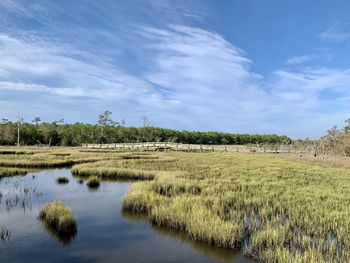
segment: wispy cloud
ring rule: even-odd
[[[162,94],[158,93],[155,87],[140,77],[125,72],[110,62],[108,58],[100,57],[85,51],[81,51],[50,39],[22,35],[12,36],[0,34],[0,97],[8,101],[12,101],[12,106],[13,115],[20,112],[26,115],[36,111],[36,115],[48,116],[49,120],[58,115],[72,121],[78,119],[87,121],[103,109],[113,109],[120,118],[123,116],[134,120],[147,113],[145,103],[149,104],[153,112],[164,108],[171,108],[174,103],[166,99]],[[6,114],[8,110],[1,107],[0,114]],[[83,113],[91,111],[90,116]],[[75,116],[70,112],[76,112]]]
[[[0,55],[2,59],[0,61],[0,89],[11,89],[13,90],[45,92],[57,95],[77,97],[75,96],[110,99],[121,99],[132,95],[145,96],[149,93],[152,93],[152,87],[146,82],[136,77],[125,73],[102,58],[94,56],[90,53],[82,52],[61,43],[56,43],[51,40],[24,35],[20,35],[16,37],[0,34]]]
[[[316,55],[304,55],[302,56],[298,56],[289,58],[286,62],[288,64],[293,65],[302,64],[308,62],[316,57],[314,56]]]
[[[275,72],[275,74],[279,80],[283,82],[283,85],[279,85],[280,88],[277,90],[297,90],[311,93],[312,94],[322,91],[329,90],[329,89],[343,93],[350,93],[350,91],[347,87],[349,86],[350,82],[350,69],[344,69],[322,68],[307,68],[301,71],[297,71],[281,70]]]
[[[182,129],[248,132],[287,133],[292,136],[320,134],[337,119],[342,120],[350,101],[350,68],[315,67],[310,63],[308,69],[302,65],[322,56],[317,53],[289,58],[283,68],[274,70],[271,78],[269,72],[264,76],[255,72],[250,55],[218,33],[203,26],[204,8],[196,8],[201,2],[188,0],[175,5],[172,1],[135,1],[139,7],[137,15],[129,12],[127,4],[113,5],[106,2],[107,7],[95,1],[70,2],[65,6],[59,5],[57,1],[44,1],[26,5],[18,1],[0,1],[0,20],[7,23],[0,23],[0,115],[7,115],[22,112],[29,116],[42,115],[57,119],[62,117],[70,121],[91,121],[101,111],[107,109],[112,110],[117,118],[125,117],[130,124],[138,125],[142,115],[148,115],[155,125]],[[319,36],[326,41],[340,42],[348,39],[346,24],[335,24]],[[14,17],[25,17],[26,23],[18,23]],[[309,130],[303,126],[314,127]]]
[[[293,116],[297,119],[301,119],[308,120],[308,125],[313,126],[314,122],[318,123],[323,122],[324,127],[327,127],[326,124],[328,122],[327,115],[335,116],[337,114],[344,116],[344,110],[350,102],[350,91],[348,88],[350,84],[350,68],[346,69],[324,68],[306,68],[302,70],[293,71],[289,70],[279,70],[274,72],[275,77],[270,84],[273,88],[271,90],[271,95],[274,100],[282,102],[278,109],[285,110],[286,115]],[[320,120],[316,120],[314,116],[319,116]]]
[[[150,82],[159,87],[166,95],[179,102],[184,108],[184,112],[190,112],[198,124],[198,128],[202,125],[215,129],[215,124],[211,119],[225,119],[230,118],[241,119],[237,112],[244,111],[246,123],[258,109],[264,106],[260,100],[262,93],[258,86],[261,76],[251,71],[251,62],[243,51],[228,42],[216,33],[197,28],[177,25],[169,25],[168,29],[159,29],[148,27],[140,27],[139,32],[146,40],[145,48],[154,54],[149,64],[154,66],[150,67],[144,77]],[[237,127],[234,123],[227,122],[226,129]]]
[[[336,22],[329,27],[323,32],[320,35],[321,39],[328,42],[335,43],[339,43],[348,40],[350,37],[350,23]]]

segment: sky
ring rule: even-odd
[[[0,0],[0,118],[14,120],[19,113],[27,122],[38,116],[45,121],[64,119],[67,123],[81,122],[96,123],[99,113],[109,109],[115,121],[124,120],[127,126],[141,126],[146,115],[151,125],[181,130],[218,131],[234,133],[274,133],[295,138],[320,138],[332,125],[344,126],[344,120],[350,117],[350,0],[325,1],[285,0],[181,0],[177,1],[163,0],[60,0]]]

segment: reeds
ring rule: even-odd
[[[8,229],[4,227],[1,227],[0,230],[0,242],[6,242],[10,240],[11,236],[11,231]]]

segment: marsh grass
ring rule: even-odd
[[[18,151],[14,150],[0,150],[0,155],[14,155],[18,154],[16,155],[23,154],[32,154],[32,152],[20,151],[16,150]]]
[[[111,158],[115,158],[116,153],[102,153],[96,156],[96,154],[87,152],[85,153],[80,152],[78,149],[70,148],[38,148],[30,147],[28,148],[20,148],[25,154],[6,154],[0,155],[0,167],[30,168],[50,168],[65,167],[69,167],[75,164],[85,163],[98,161],[103,160],[107,160]],[[19,150],[14,147],[9,147],[7,148],[1,148],[0,152],[1,151],[6,152],[18,152]]]
[[[0,180],[2,176],[3,177],[12,176],[21,175],[25,175],[27,172],[27,170],[18,168],[14,168],[0,167]]]
[[[182,231],[184,235],[194,240],[219,247],[240,249],[247,255],[263,262],[350,262],[350,175],[348,158],[304,158],[295,156],[221,153],[200,153],[166,152],[153,153],[141,152],[126,153],[114,151],[83,151],[65,148],[61,149],[38,150],[32,149],[34,153],[30,155],[0,155],[0,173],[4,168],[1,163],[31,163],[36,166],[42,162],[46,163],[69,162],[75,164],[72,169],[74,176],[85,177],[96,176],[104,180],[124,180],[137,179],[142,180],[132,184],[122,204],[124,211],[147,215],[148,220],[154,224]],[[52,155],[53,152],[70,154]]]
[[[131,153],[116,155],[115,158],[111,158],[107,160],[103,160],[92,163],[88,163],[72,166],[72,173],[76,176],[83,176],[85,177],[95,175],[105,179],[134,180],[152,180],[156,177],[161,175],[165,171],[174,171],[178,169],[178,165],[176,165],[177,159],[176,157],[137,152],[135,153]]]
[[[58,184],[65,184],[69,183],[69,179],[67,177],[61,176],[57,178],[56,181]]]
[[[132,168],[135,166],[128,164],[134,162],[134,159],[129,159],[125,160],[119,160],[101,161],[94,163],[90,163],[72,166],[72,171],[73,175],[79,176],[83,176],[85,177],[94,175],[98,176],[102,178],[113,179],[119,179],[142,180],[152,180],[157,175],[157,171],[151,171],[144,169],[138,169]]]
[[[95,176],[90,176],[87,181],[87,183],[86,183],[88,187],[93,188],[98,188],[100,185],[100,181],[101,181],[99,177]]]
[[[348,249],[350,242],[349,234],[350,228],[350,210],[346,200],[350,200],[350,173],[344,166],[336,168],[327,162],[303,160],[297,160],[293,157],[284,156],[231,154],[223,153],[168,153],[165,155],[179,159],[171,164],[161,161],[147,165],[147,160],[132,161],[133,169],[145,169],[152,171],[152,167],[158,173],[154,180],[134,183],[123,201],[123,210],[147,214],[151,223],[183,231],[189,238],[220,247],[241,249],[247,255],[263,262],[350,262],[350,253]]]
[[[75,218],[70,209],[65,207],[62,202],[55,201],[47,203],[40,211],[39,217],[43,223],[51,229],[59,234],[66,235],[75,234],[77,230],[77,226]]]

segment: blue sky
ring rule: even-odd
[[[345,0],[324,1],[244,0],[237,1],[189,0],[180,1],[154,0],[96,1],[0,0],[0,117],[14,119],[18,112],[28,121],[39,115],[46,122],[63,118],[66,122],[81,121],[95,123],[99,113],[105,110],[111,110],[115,120],[125,120],[127,125],[142,126],[142,116],[148,116],[152,125],[177,129],[254,133],[274,133],[287,135],[296,138],[317,138],[333,125],[342,126],[345,119],[350,118],[350,2]]]

